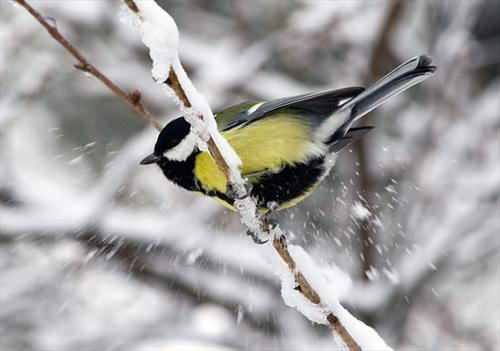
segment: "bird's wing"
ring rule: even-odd
[[[361,93],[365,89],[360,87],[350,87],[347,88],[316,93],[311,93],[264,102],[256,102],[246,103],[234,106],[217,114],[218,126],[221,131],[225,131],[246,124],[256,121],[268,115],[281,109],[293,109],[302,110],[308,113],[312,118],[320,121],[329,116],[336,110],[341,103],[354,97]]]
[[[253,180],[266,174],[278,172],[285,165],[298,164],[316,156],[321,157],[324,151],[311,140],[312,126],[301,116],[287,112],[276,112],[271,117],[261,119],[242,128],[234,128],[222,132],[222,134],[240,157],[242,164],[240,170],[242,175]],[[200,152],[195,159],[195,167],[194,172],[196,177],[207,190],[214,189],[225,193],[226,180],[224,176],[207,152]]]
[[[246,111],[256,104],[260,103],[260,101],[250,101],[252,102],[247,102],[232,106],[221,111],[215,113],[216,120],[219,131],[228,130],[227,125],[233,123],[234,119],[239,117],[241,114],[245,114]]]

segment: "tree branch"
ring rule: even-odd
[[[116,95],[122,99],[142,118],[159,131],[162,129],[161,125],[157,121],[140,102],[141,95],[139,91],[135,90],[129,94],[115,84],[93,65],[61,34],[55,26],[50,24],[43,15],[42,15],[31,6],[24,0],[14,0],[20,5],[26,9],[47,31],[52,37],[54,39],[58,42],[79,62],[74,65],[74,67],[92,75],[102,82],[104,85]]]

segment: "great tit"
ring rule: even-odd
[[[301,95],[263,102],[247,102],[233,106],[215,114],[218,129],[242,160],[241,173],[249,185],[250,194],[256,201],[259,209],[263,212],[288,208],[306,198],[333,167],[337,152],[370,131],[373,127],[351,127],[354,122],[371,111],[389,98],[425,80],[436,70],[427,55],[413,58],[402,64],[367,89],[355,87]],[[228,189],[227,180],[208,153],[197,148],[197,139],[189,124],[182,116],[168,123],[161,132],[154,147],[154,152],[141,161],[143,165],[156,163],[160,167],[167,179],[184,188],[211,197],[233,211],[234,197]]]

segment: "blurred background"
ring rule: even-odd
[[[278,214],[280,224],[290,232],[292,242],[302,245],[325,270],[344,269],[352,278],[352,287],[339,287],[345,307],[374,328],[397,350],[499,350],[500,325],[500,1],[160,1],[177,22],[181,33],[181,59],[198,89],[207,97],[214,110],[246,100],[267,99],[348,86],[367,85],[408,58],[425,53],[432,56],[439,69],[432,78],[384,104],[361,123],[377,127],[366,138],[340,153],[338,164],[319,190],[295,208]],[[139,167],[140,159],[151,152],[157,133],[96,80],[73,68],[73,60],[25,10],[1,0],[1,41],[0,324],[0,350],[333,350],[333,338],[327,327],[314,325],[282,302],[277,277],[260,259],[237,216],[208,199],[199,198],[168,183],[156,167]],[[151,78],[151,60],[137,33],[119,21],[120,1],[78,1],[31,1],[94,64],[125,90],[140,89],[143,102],[163,124],[180,114],[177,108]]]

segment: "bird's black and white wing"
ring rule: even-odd
[[[229,123],[225,125],[222,131],[228,130],[246,124],[254,122],[272,113],[282,109],[295,109],[307,112],[313,118],[321,120],[331,115],[343,103],[349,100],[363,92],[365,88],[357,87],[347,88],[323,92],[306,94],[263,102],[253,104],[247,109],[236,114]]]

